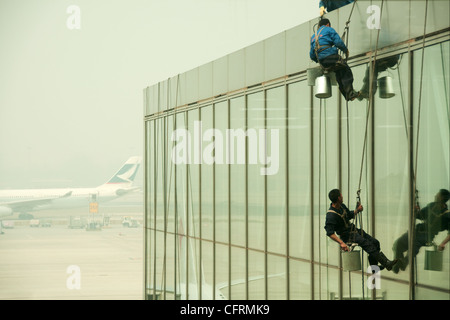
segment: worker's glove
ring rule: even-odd
[[[326,11],[323,5],[321,8],[320,6],[320,15],[321,17],[325,14],[323,13],[326,13]]]

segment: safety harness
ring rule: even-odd
[[[349,226],[349,225],[346,219],[345,220],[346,216],[345,210],[343,214],[341,214],[336,211],[330,209],[326,212],[333,213],[334,213],[341,217],[343,220],[346,228],[350,227]]]

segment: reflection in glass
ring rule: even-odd
[[[449,254],[448,244],[443,253],[443,267],[441,271],[433,271],[426,267],[428,251],[433,251],[433,241],[437,246],[444,241],[448,234],[448,225],[442,226],[443,218],[438,217],[443,214],[442,194],[439,190],[450,188],[450,110],[449,102],[450,98],[449,81],[450,74],[449,65],[449,41],[428,47],[424,51],[420,50],[414,52],[414,148],[414,165],[415,183],[419,205],[424,202],[434,202],[436,204],[420,208],[429,212],[423,214],[419,211],[415,217],[420,229],[414,235],[412,241],[415,245],[427,241],[430,246],[419,251],[415,258],[415,263],[417,267],[417,283],[416,298],[420,299],[430,297],[425,295],[425,291],[421,288],[421,284],[446,290],[447,294],[441,294],[437,290],[431,298],[449,298],[450,283]]]
[[[394,64],[398,56],[383,58],[378,65],[384,65],[388,69],[376,70],[384,72],[380,77],[388,75],[393,79],[394,96],[388,99],[380,98],[379,94],[375,94],[377,87],[377,78],[374,76],[374,116],[375,120],[374,135],[374,195],[375,233],[387,255],[397,259],[395,252],[391,253],[391,249],[397,236],[408,228],[409,216],[410,182],[409,153],[410,129],[408,125],[410,112],[408,111],[407,98],[409,58],[407,53],[399,57],[397,65]],[[408,290],[399,290],[396,299],[408,299]],[[395,279],[409,280],[409,275],[406,273],[401,275],[397,275]],[[398,261],[393,270],[394,274],[399,266]]]

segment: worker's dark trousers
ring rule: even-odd
[[[406,232],[395,241],[393,247],[395,258],[400,258],[398,259],[404,258],[404,252],[407,252],[409,248],[408,232]],[[419,231],[417,227],[416,229],[412,253],[414,257],[419,253],[421,247],[427,245],[428,239],[428,233]]]
[[[321,60],[320,61],[321,65],[326,68],[334,67],[330,70],[335,72],[337,81],[339,86],[340,91],[347,101],[348,99],[349,101],[350,95],[353,91],[353,82],[354,80],[352,72],[349,66],[345,62],[337,64],[340,58],[340,55],[330,55]]]
[[[356,229],[356,234],[351,234],[342,235],[341,238],[345,243],[351,242],[356,243],[366,252],[368,253],[368,257],[370,265],[378,265],[378,260],[373,256],[380,251],[380,244],[378,240],[373,237],[369,235],[363,230],[361,235],[361,229]]]

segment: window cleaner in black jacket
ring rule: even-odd
[[[349,251],[347,243],[353,242],[358,244],[364,251],[368,253],[368,257],[370,265],[378,265],[380,263],[380,269],[386,268],[389,272],[398,260],[390,261],[380,250],[380,244],[378,240],[368,234],[363,230],[356,228],[353,223],[350,223],[350,220],[356,217],[359,212],[363,211],[362,205],[358,203],[357,207],[354,211],[350,211],[343,202],[343,197],[339,189],[334,189],[329,192],[329,198],[332,202],[326,216],[325,228],[327,235],[336,242],[340,244],[341,249],[345,251]]]

